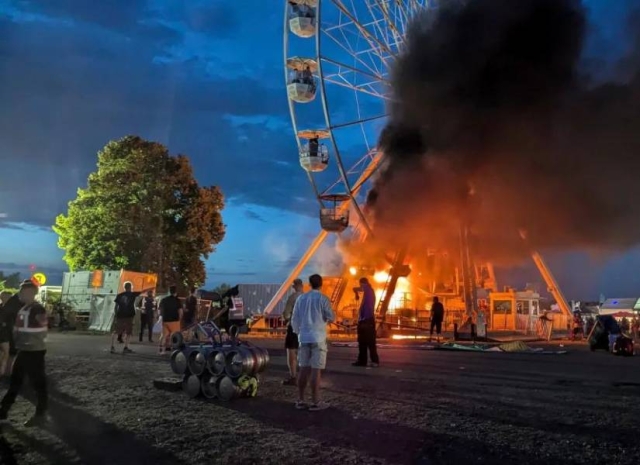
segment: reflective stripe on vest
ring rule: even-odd
[[[30,304],[22,308],[18,313],[15,328],[17,332],[30,333],[34,333],[47,332],[49,328],[41,326],[29,327],[29,319],[31,311]]]

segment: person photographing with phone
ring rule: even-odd
[[[375,315],[375,310],[376,300],[375,293],[367,278],[363,277],[359,281],[360,287],[353,289],[356,295],[356,300],[360,300],[360,293],[362,293],[362,299],[360,304],[357,328],[357,335],[359,352],[357,360],[351,365],[355,366],[366,367],[369,354],[371,361],[371,367],[379,367],[379,357],[377,351]]]

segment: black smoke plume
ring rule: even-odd
[[[580,0],[471,0],[441,3],[441,9],[424,12],[414,20],[407,34],[405,48],[392,70],[392,93],[389,122],[379,139],[385,160],[367,202],[376,238],[387,244],[410,240],[418,246],[450,249],[458,246],[460,222],[470,223],[477,253],[481,258],[507,264],[523,257],[527,250],[517,232],[526,229],[531,246],[544,249],[620,250],[640,243],[640,80],[637,51],[625,61],[625,81],[593,85],[579,71],[586,30],[585,8]]]

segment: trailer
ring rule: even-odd
[[[114,300],[119,293],[124,291],[125,282],[131,283],[133,292],[144,292],[148,290],[155,290],[157,282],[157,275],[148,273],[142,273],[125,270],[96,270],[88,271],[64,272],[61,296],[61,302],[72,309],[75,322],[92,330],[106,332],[111,330],[114,316]]]

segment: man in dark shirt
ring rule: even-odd
[[[180,324],[183,314],[182,305],[177,295],[177,287],[172,285],[169,289],[169,295],[165,297],[160,301],[159,308],[162,319],[163,333],[159,343],[159,352],[161,355],[170,350],[171,336],[174,332],[180,332],[181,329]]]
[[[287,363],[289,370],[289,377],[282,382],[286,385],[297,385],[297,363],[299,344],[298,335],[294,333],[290,323],[295,305],[296,301],[303,293],[303,283],[301,279],[295,278],[292,285],[294,291],[287,299],[282,315],[283,320],[287,327],[287,332],[285,338],[285,346],[287,357]]]
[[[431,309],[430,339],[430,341],[432,340],[433,330],[436,329],[437,337],[437,342],[440,343],[440,338],[442,327],[442,323],[444,319],[444,307],[437,296],[433,296],[433,303]]]
[[[367,366],[368,352],[371,359],[371,366],[375,367],[379,366],[379,357],[377,351],[375,316],[375,308],[376,302],[375,293],[367,278],[364,277],[359,280],[360,287],[354,289],[358,298],[361,291],[363,295],[359,311],[359,315],[357,329],[359,352],[357,361],[352,364],[354,366]]]
[[[139,341],[142,342],[143,340],[144,329],[147,328],[148,332],[148,341],[153,342],[152,338],[153,328],[155,321],[155,317],[156,303],[153,295],[153,291],[149,290],[141,302],[140,323],[140,328]]]
[[[0,293],[0,379],[9,373],[8,366],[11,356],[10,352],[13,335],[13,328],[15,320],[15,316],[11,314],[9,305],[7,305],[13,296],[10,292],[4,291]]]
[[[5,375],[9,376],[12,370],[13,362],[17,354],[17,350],[15,345],[14,330],[15,322],[19,311],[25,304],[21,301],[19,292],[10,297],[3,305],[1,318],[3,330],[1,332],[3,333],[2,340],[9,343],[9,358],[6,363],[5,373],[0,373],[0,376]],[[30,280],[26,280],[20,285],[26,285],[25,283]]]
[[[185,310],[183,315],[182,324],[182,328],[184,329],[194,324],[196,319],[198,303],[198,300],[196,296],[197,288],[193,286],[190,290],[190,294],[187,298],[185,302]]]
[[[124,292],[117,295],[114,302],[115,306],[114,312],[115,314],[115,327],[112,334],[111,353],[116,353],[114,343],[118,334],[123,334],[124,344],[123,354],[129,353],[133,352],[128,346],[133,327],[133,320],[135,316],[135,301],[140,293],[136,293],[132,292],[132,285],[129,281],[124,284]]]

